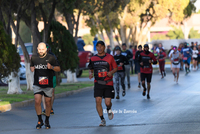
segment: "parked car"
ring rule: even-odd
[[[77,77],[80,77],[82,74],[82,70],[86,70],[88,69],[88,65],[91,57],[92,55],[93,54],[89,51],[80,51],[79,53],[78,51],[79,62],[79,66],[77,68],[76,73]],[[31,43],[25,43],[25,46],[28,52],[30,57],[32,56],[33,48],[33,44]],[[24,59],[23,52],[20,46],[18,48],[18,52],[21,58],[21,62],[24,62]]]
[[[19,69],[20,74],[19,72],[20,80],[22,80],[26,79],[26,70],[25,66],[23,62],[20,62],[21,66]],[[3,86],[1,85],[6,86],[8,83],[8,77],[2,77],[0,80],[0,86]]]
[[[33,51],[33,44],[31,43],[25,43],[25,46],[27,50],[30,57],[31,58]],[[17,51],[19,54],[21,58],[21,62],[24,62],[24,58],[23,53],[21,46],[18,46]]]
[[[26,78],[26,71],[25,64],[22,62],[19,63],[21,64],[20,71],[20,80],[25,80]]]

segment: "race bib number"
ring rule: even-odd
[[[98,72],[98,77],[106,77],[107,76],[107,72]]]
[[[123,67],[122,66],[118,66],[118,70],[123,70]]]
[[[183,60],[187,60],[187,57],[183,57]]]
[[[42,85],[48,85],[49,84],[48,77],[39,77],[39,84]]]
[[[177,59],[174,59],[174,61],[179,61],[179,58],[175,58]]]

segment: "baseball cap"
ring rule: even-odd
[[[97,46],[98,44],[102,44],[100,45],[105,46],[105,43],[102,41],[98,41],[96,45]]]
[[[121,49],[118,45],[117,47],[116,45],[115,50],[120,50],[121,52]]]
[[[145,43],[144,48],[147,47],[149,48],[148,44],[146,44]]]

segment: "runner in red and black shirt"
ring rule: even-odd
[[[162,48],[159,48],[159,51],[157,59],[158,59],[159,63],[159,68],[162,76],[161,79],[165,77],[163,76],[166,76],[165,69],[165,60],[167,57],[166,53],[164,52]]]
[[[147,96],[147,99],[150,99],[150,94],[149,96],[150,90],[150,86],[153,70],[151,63],[156,64],[157,64],[157,60],[153,53],[152,54],[149,50],[149,48],[148,44],[145,44],[144,46],[144,50],[141,54],[140,52],[139,59],[140,67],[141,77],[142,85],[144,89],[143,92],[143,96],[145,96],[146,94],[146,92],[145,79],[147,79],[147,87],[148,91]]]
[[[101,122],[99,126],[105,126],[106,124],[106,122],[103,116],[103,109],[101,104],[102,102],[102,97],[105,98],[105,103],[107,107],[108,118],[111,120],[113,117],[114,116],[112,110],[111,111],[112,102],[111,104],[111,99],[113,99],[115,95],[115,92],[113,86],[113,74],[117,71],[117,67],[118,67],[115,61],[113,56],[107,53],[105,53],[105,43],[102,41],[98,41],[96,47],[98,52],[99,53],[90,58],[90,62],[88,66],[90,70],[89,73],[89,77],[90,79],[94,77],[93,76],[95,77],[94,84],[94,96],[96,100],[96,108],[99,115],[101,119]]]

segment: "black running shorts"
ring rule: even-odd
[[[114,86],[102,85],[101,85],[97,83],[95,83],[94,86],[94,98],[97,97],[110,98],[114,99],[115,95],[115,91],[113,87]]]
[[[145,78],[149,84],[150,83],[152,78],[152,73],[150,74],[145,73],[141,73],[141,81],[145,81]]]

